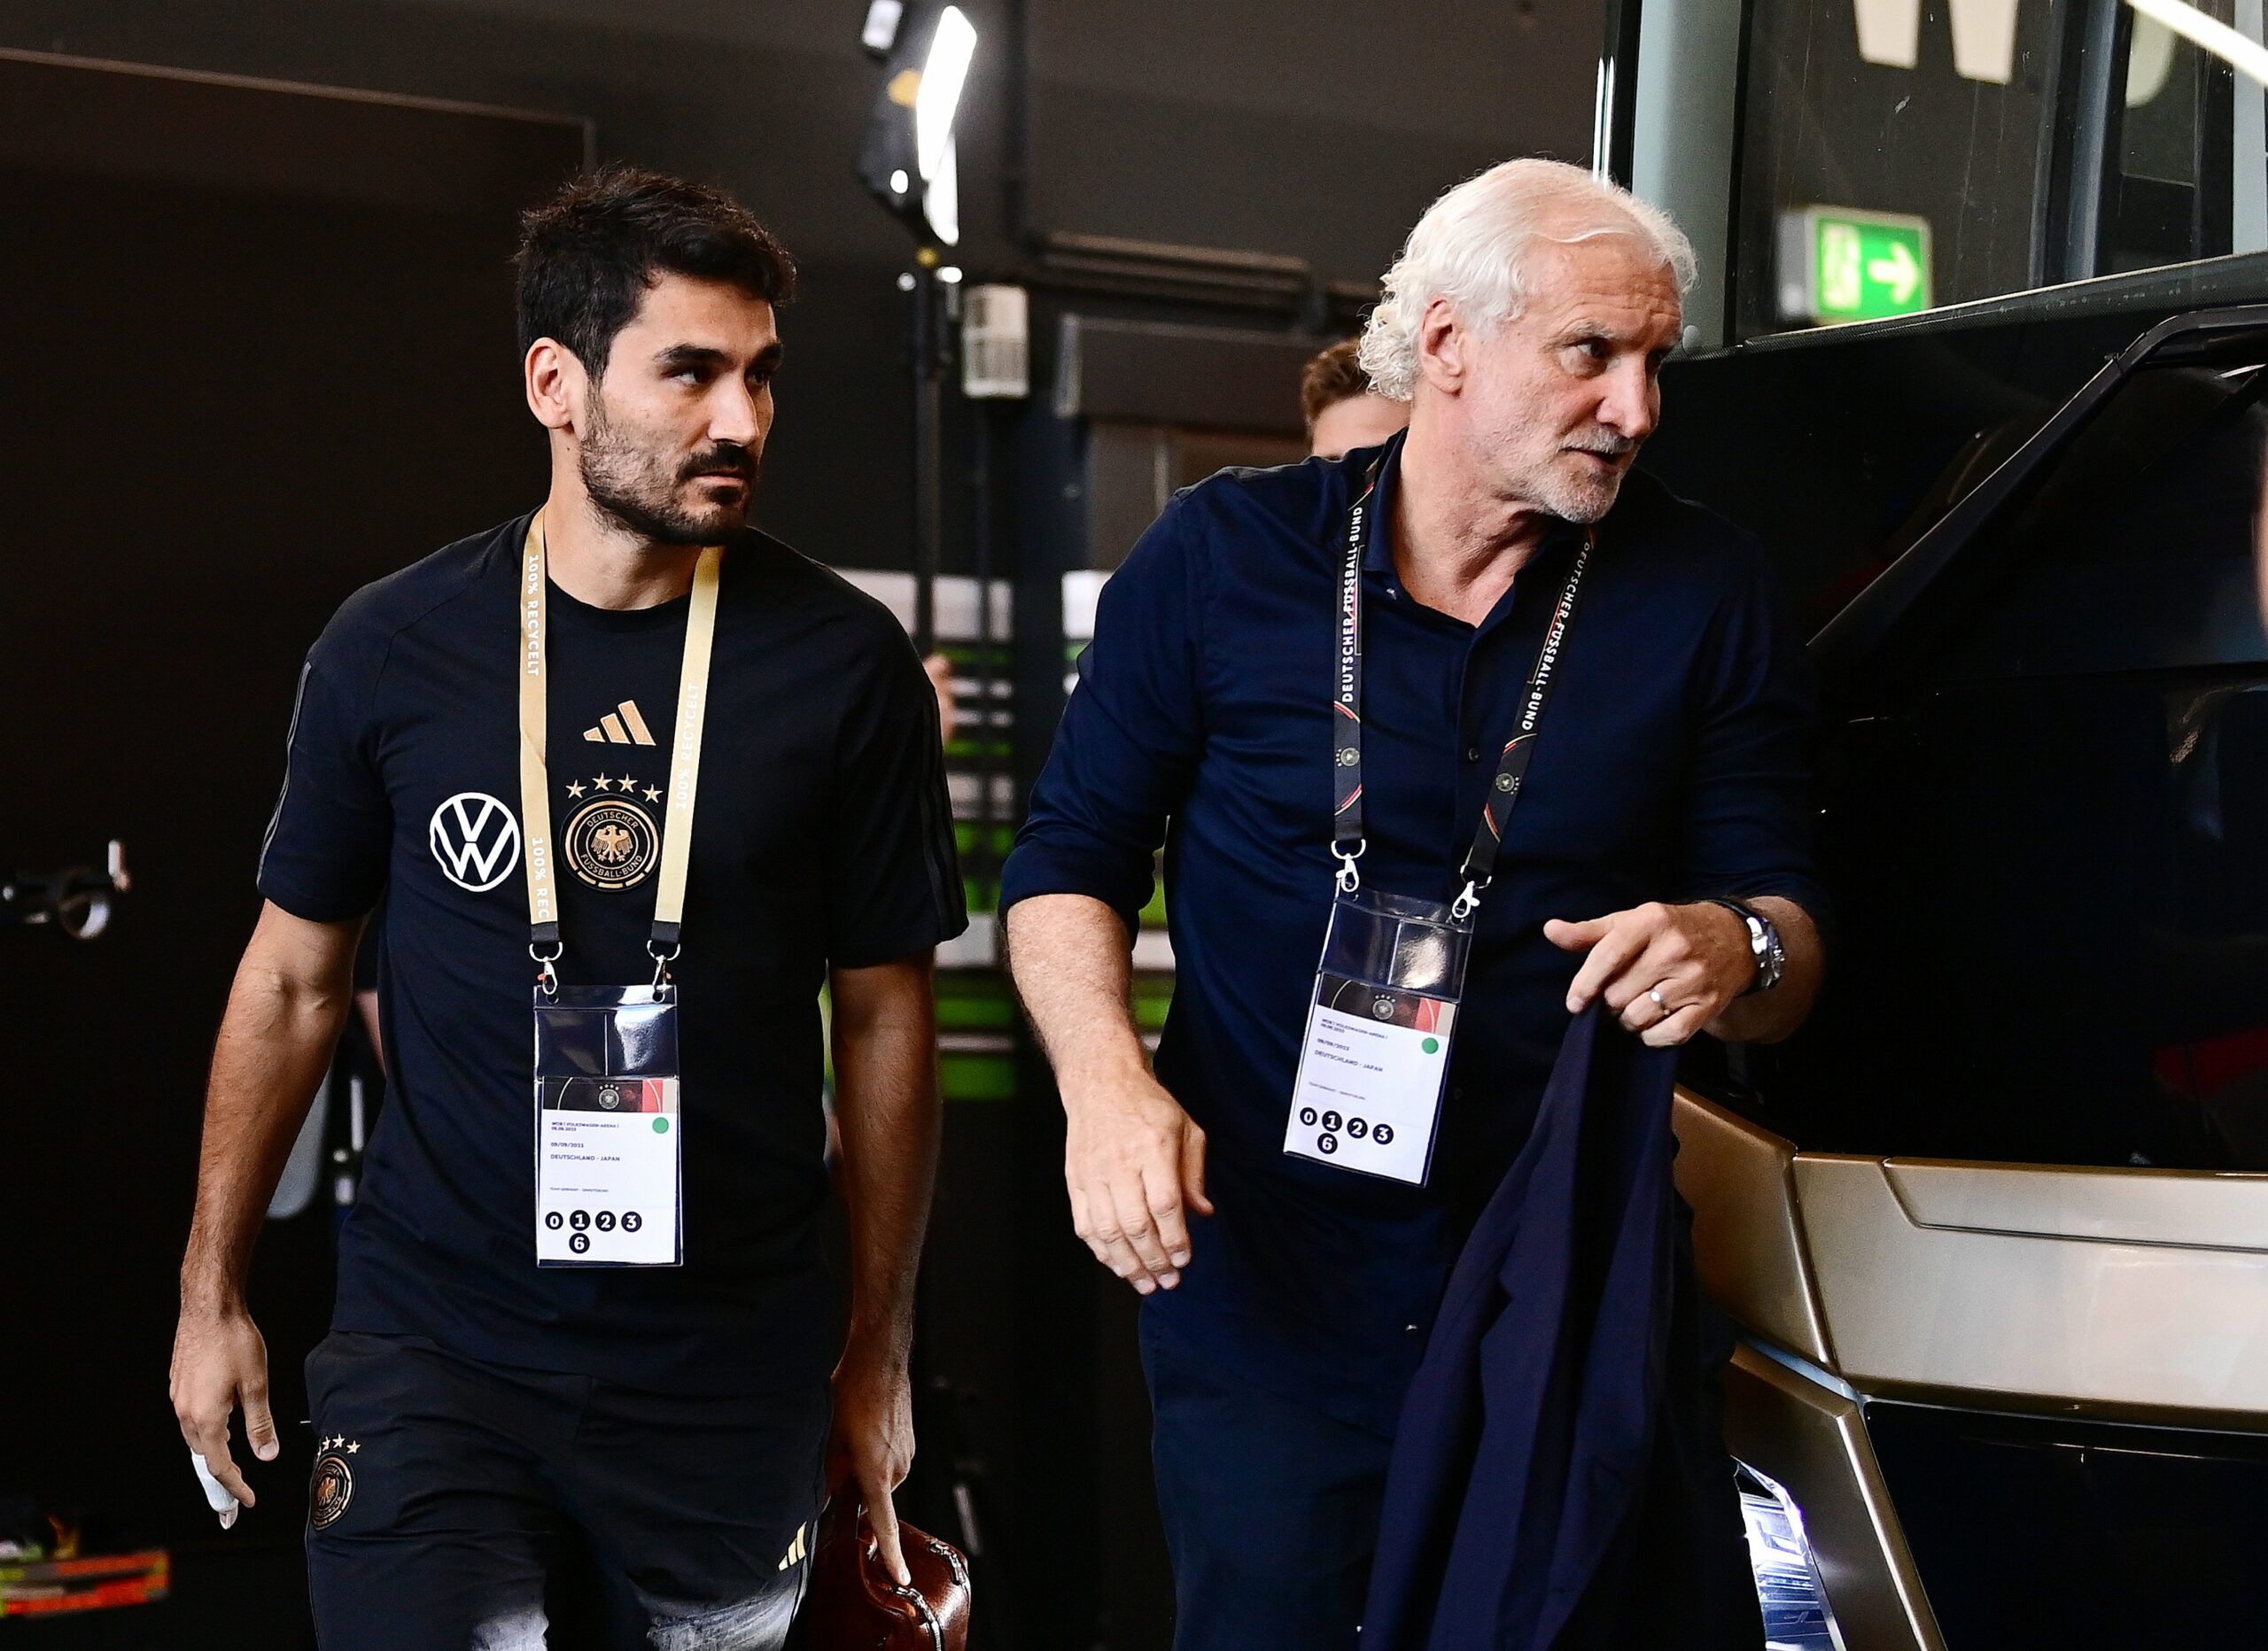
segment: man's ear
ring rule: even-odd
[[[584,367],[573,352],[557,340],[544,337],[530,346],[523,366],[527,404],[538,422],[549,430],[571,432],[581,428],[591,387]]]
[[[1417,343],[1419,370],[1428,384],[1444,393],[1456,394],[1467,370],[1471,337],[1450,300],[1438,295],[1430,301],[1419,322]]]

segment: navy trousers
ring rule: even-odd
[[[313,1608],[322,1651],[776,1651],[785,1639],[809,1572],[808,1547],[821,1500],[822,1454],[831,1405],[825,1381],[759,1399],[652,1394],[576,1376],[497,1367],[456,1357],[417,1338],[333,1332],[307,1360],[316,1443],[307,1542]]]
[[[1145,1313],[1141,1346],[1154,1419],[1153,1459],[1160,1506],[1174,1571],[1177,1610],[1174,1651],[1355,1651],[1393,1441],[1221,1373],[1203,1353]]]

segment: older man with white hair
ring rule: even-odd
[[[1352,1651],[1396,1418],[1463,1232],[1523,1142],[1571,1013],[1599,999],[1646,1043],[1783,1038],[1808,1011],[1821,969],[1806,829],[1806,746],[1812,713],[1800,647],[1778,618],[1769,569],[1747,536],[1630,469],[1659,415],[1658,368],[1679,340],[1692,252],[1658,211],[1573,167],[1527,159],[1501,165],[1442,196],[1417,226],[1366,332],[1362,360],[1379,391],[1411,404],[1406,434],[1336,461],[1222,474],[1177,497],[1116,573],[1002,889],[1015,978],[1058,1076],[1068,1118],[1067,1176],[1076,1230],[1141,1295],[1160,1498],[1177,1576],[1179,1651]],[[1129,938],[1161,838],[1179,984],[1153,1072],[1128,1011]]]

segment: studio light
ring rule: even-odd
[[[925,220],[936,240],[944,246],[957,245],[959,238],[958,211],[958,181],[955,146],[948,136],[934,173],[925,178],[922,197],[922,208]]]
[[[963,269],[946,256],[960,242],[957,122],[980,42],[979,32],[961,7],[932,0],[873,1],[866,11],[861,42],[882,61],[882,80],[864,134],[858,162],[860,175],[875,198],[913,235],[913,268],[898,275],[898,287],[910,296],[914,515],[912,560],[915,578],[914,640],[925,653],[936,645],[935,589],[944,537],[944,385],[952,360],[951,328],[959,317]]]
[[[935,177],[950,160],[954,119],[976,44],[975,30],[958,6],[947,5],[938,16],[917,93],[914,111],[920,170],[925,180]]]
[[[869,119],[860,157],[861,175],[881,203],[906,223],[924,246],[951,246],[959,243],[957,119],[979,43],[978,31],[959,5],[917,3],[905,5],[889,30],[882,83]],[[871,10],[862,40],[870,43],[884,37],[884,32]]]

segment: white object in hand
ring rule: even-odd
[[[210,1471],[202,1454],[192,1451],[191,1460],[209,1506],[215,1513],[223,1530],[232,1528],[239,1515],[241,1506],[236,1496],[219,1482]]]

